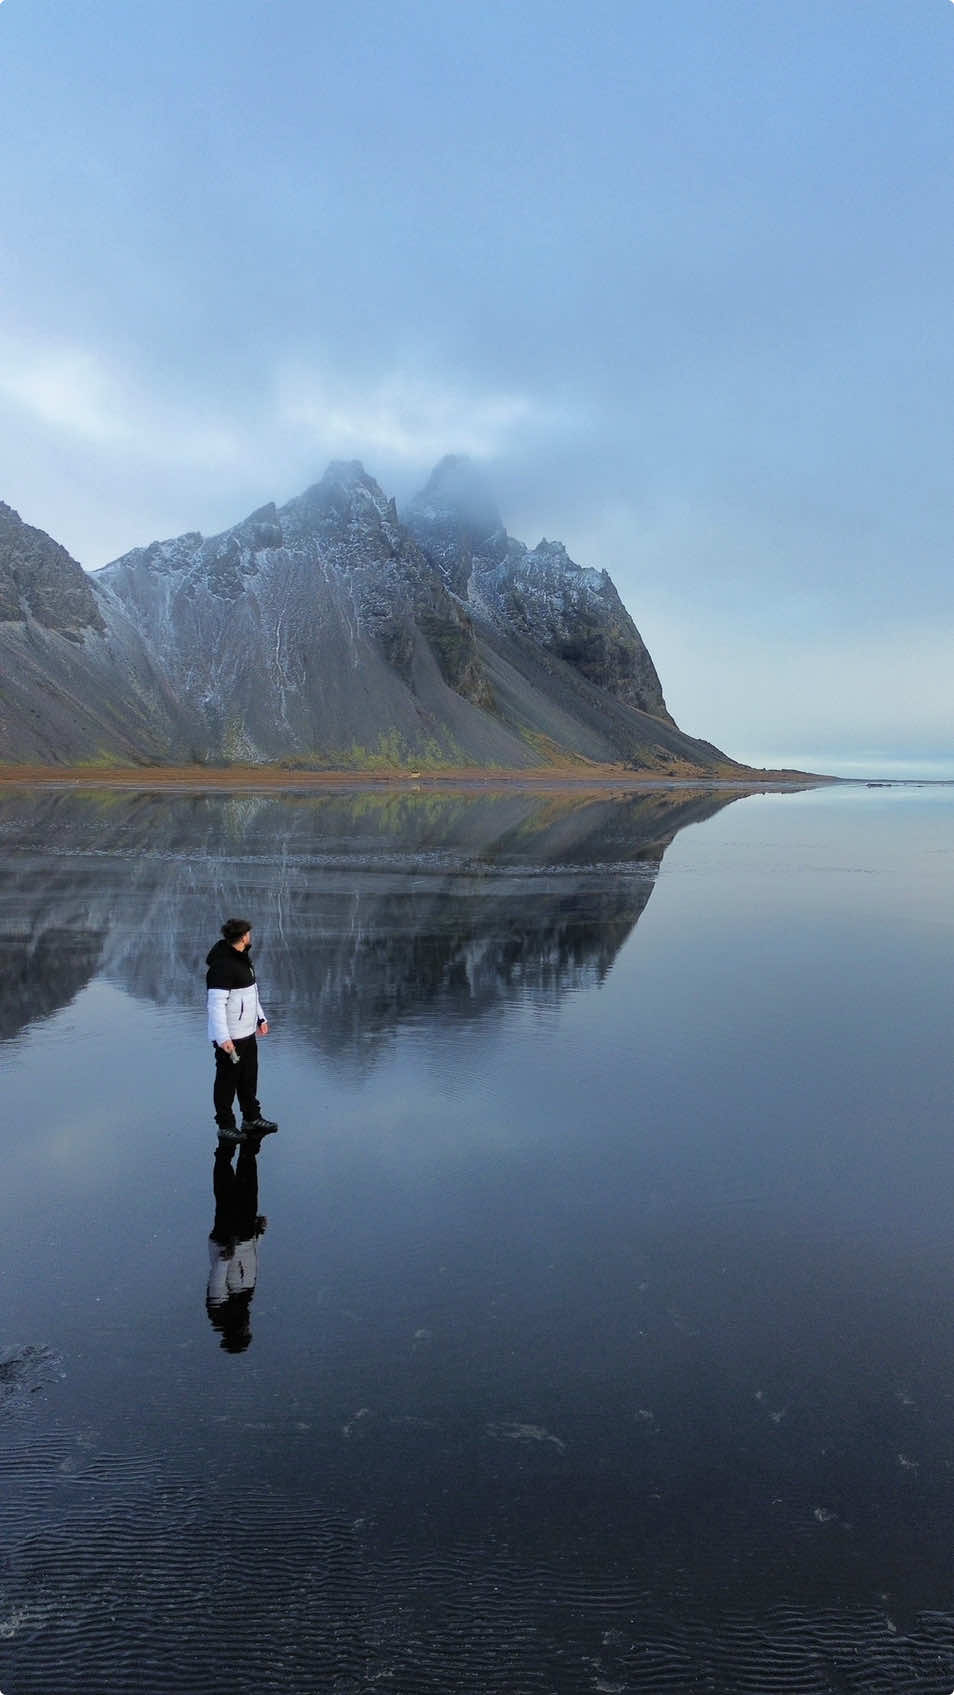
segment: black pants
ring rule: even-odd
[[[258,1177],[256,1156],[248,1144],[240,1148],[236,1169],[231,1166],[234,1145],[219,1143],[214,1159],[213,1170],[214,1218],[210,1238],[218,1246],[232,1249],[236,1241],[248,1241],[261,1234],[258,1212]]]
[[[219,1143],[214,1159],[213,1176],[215,1212],[210,1241],[219,1251],[219,1256],[232,1262],[241,1245],[256,1240],[264,1232],[265,1220],[258,1215],[258,1182],[256,1157],[248,1144],[240,1146],[237,1167],[233,1172],[231,1164],[234,1145]],[[229,1293],[214,1301],[207,1291],[206,1309],[213,1328],[221,1335],[221,1346],[230,1353],[243,1352],[251,1342],[250,1306],[254,1290],[254,1280],[238,1291]]]
[[[216,1067],[213,1094],[216,1123],[220,1129],[235,1128],[233,1105],[237,1093],[243,1120],[254,1120],[262,1115],[257,1095],[258,1057],[256,1035],[235,1039],[233,1045],[239,1057],[236,1065],[231,1055],[214,1043],[214,1050]]]

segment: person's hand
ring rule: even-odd
[[[219,1044],[222,1050],[227,1053],[231,1053],[235,1051],[233,1041],[229,1040]]]
[[[267,1020],[262,1020],[258,1026],[258,1033],[262,1036],[267,1036],[269,1033],[269,1026]]]

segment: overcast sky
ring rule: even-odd
[[[468,452],[485,464],[511,534],[564,539],[575,559],[609,569],[655,658],[671,710],[683,727],[752,762],[954,775],[954,594],[951,569],[954,360],[954,4],[939,0],[594,0],[575,8],[560,0],[170,0],[154,8],[115,0],[2,0],[0,13],[0,496],[92,568],[152,538],[225,528],[268,499],[285,500],[319,477],[330,458],[358,458],[400,502],[445,452]]]

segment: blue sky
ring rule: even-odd
[[[279,0],[173,0],[162,7],[3,0],[0,13],[0,495],[92,567],[157,536],[222,528],[271,497],[283,501],[316,478],[331,457],[359,457],[390,492],[408,496],[444,452],[469,451],[485,464],[512,534],[563,539],[576,559],[609,569],[651,649],[677,720],[742,758],[954,774],[954,598],[951,569],[954,238],[954,7],[949,0],[805,0],[798,8],[752,0],[592,0],[587,4],[358,0],[347,6]]]

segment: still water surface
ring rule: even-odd
[[[597,800],[518,795],[183,796],[20,790],[0,796],[0,1057],[5,1126],[0,1379],[0,1686],[6,1695],[159,1691],[352,1695],[805,1691],[949,1692],[954,1684],[954,1061],[954,788],[933,787],[745,796],[679,791]],[[281,1133],[216,1167],[202,961],[230,912],[253,918],[256,966],[273,1033],[261,1045],[261,1098]],[[224,1313],[206,1302],[212,1260],[239,1240],[246,1291]]]

